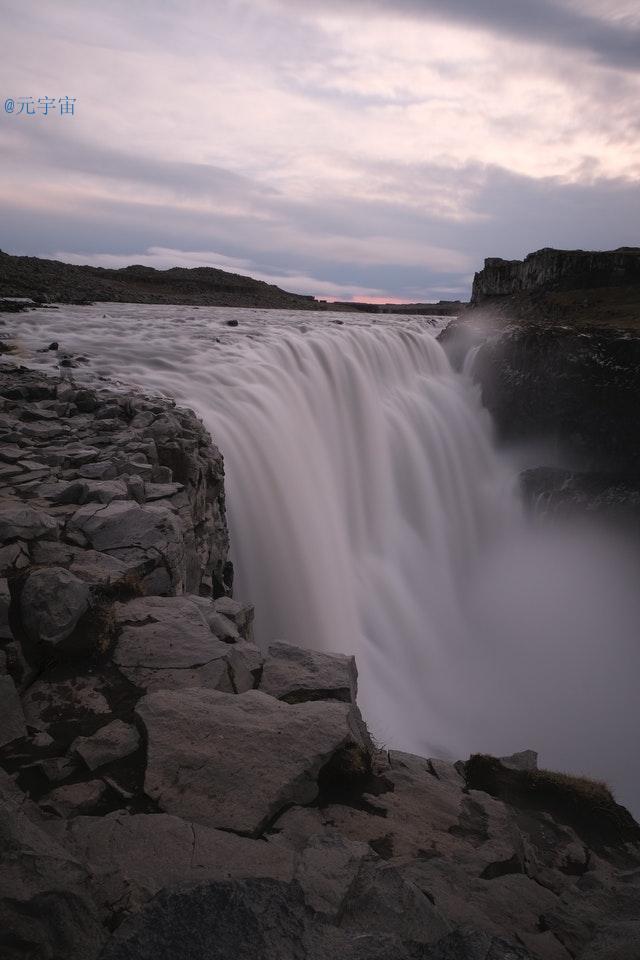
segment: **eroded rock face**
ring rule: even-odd
[[[582,289],[636,285],[640,282],[640,248],[623,247],[617,250],[598,252],[576,250],[572,251],[545,248],[530,254],[522,261],[509,261],[499,258],[486,258],[483,270],[477,273],[474,278],[471,303],[478,304],[489,298],[553,289]]]

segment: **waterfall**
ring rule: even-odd
[[[525,516],[517,494],[517,462],[495,448],[490,419],[467,372],[454,372],[428,319],[344,315],[337,324],[325,314],[233,311],[240,325],[231,332],[224,309],[113,305],[32,312],[21,318],[22,348],[36,363],[52,363],[51,355],[35,354],[35,347],[54,339],[90,358],[84,377],[108,376],[166,393],[199,410],[224,455],[236,596],[255,602],[259,643],[277,638],[315,649],[355,654],[360,674],[359,703],[379,743],[419,753],[460,758],[475,750],[500,754],[528,747],[539,749],[547,765],[610,778],[629,803],[637,796],[640,773],[635,755],[635,730],[638,714],[635,680],[640,662],[636,631],[640,618],[633,562],[624,545],[609,534],[587,527],[537,523]]]

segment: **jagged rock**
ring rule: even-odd
[[[213,601],[214,610],[228,619],[233,621],[241,637],[245,640],[252,641],[253,637],[254,608],[252,604],[241,603],[227,596],[218,598]]]
[[[226,659],[229,648],[213,636],[197,605],[186,597],[167,598],[146,597],[115,605],[114,612],[121,633],[113,657],[123,674],[136,685],[147,690],[200,686],[232,691]]]
[[[93,888],[95,897],[107,905],[117,903],[121,911],[134,912],[164,888],[183,882],[231,878],[264,877],[287,880],[293,877],[293,852],[282,844],[254,841],[165,814],[132,815],[116,813],[108,817],[76,817],[65,826],[55,824],[50,830],[62,834],[65,843],[82,862],[90,864],[95,873]]]
[[[0,541],[4,544],[15,540],[32,541],[40,538],[47,539],[58,539],[58,523],[54,518],[43,512],[24,505],[18,502],[8,501],[0,504]]]
[[[139,748],[140,736],[134,727],[119,720],[114,720],[89,737],[79,737],[72,743],[71,752],[79,755],[90,770],[94,771],[107,764],[128,756]]]
[[[203,689],[186,689],[177,691],[160,691],[148,695],[136,706],[136,713],[144,725],[148,741],[148,761],[144,790],[157,801],[162,810],[216,827],[251,835],[258,835],[274,816],[290,803],[311,803],[318,794],[318,774],[326,762],[342,747],[359,740],[360,734],[352,722],[350,707],[345,704],[310,703],[290,706],[257,691],[250,691],[236,696]]]
[[[87,584],[62,567],[51,567],[34,571],[27,579],[20,598],[22,622],[31,639],[35,642],[43,643],[55,648],[70,636],[81,618],[89,608],[90,592]]]
[[[428,960],[430,955],[423,944],[384,933],[372,935],[339,929],[305,904],[303,893],[298,884],[266,879],[247,879],[193,884],[161,893],[138,914],[125,921],[105,948],[101,960],[174,960],[177,955],[183,960],[254,960],[259,957],[281,960],[326,960],[334,957],[347,960]],[[508,960],[508,953],[479,956],[456,954],[464,960]],[[527,956],[517,952],[511,956],[516,960]]]
[[[0,789],[0,926],[0,954],[6,958],[31,957],[41,960],[94,960],[107,935],[94,902],[86,895],[86,884],[89,878],[88,868],[49,836],[25,815],[28,805],[15,788],[9,794]]]
[[[81,545],[87,545],[100,552],[128,550],[133,546],[144,550],[149,558],[156,560],[155,566],[164,563],[170,575],[172,593],[182,592],[186,577],[183,534],[179,521],[173,512],[165,507],[154,505],[143,506],[127,500],[115,501],[104,507],[88,505],[79,508],[67,525],[65,535],[75,542],[84,541]]]
[[[235,692],[240,693],[258,687],[264,663],[264,657],[257,646],[251,642],[240,640],[230,646],[226,658],[231,675]]]
[[[355,703],[357,688],[357,675],[354,658],[337,654],[328,654],[301,648],[282,642],[276,642],[269,646],[260,682],[260,690],[289,703],[296,703],[311,700],[336,700]]]
[[[26,736],[25,720],[20,700],[13,681],[9,675],[0,675],[0,747]]]
[[[296,864],[295,877],[303,889],[305,901],[314,911],[337,919],[341,912],[343,904],[353,887],[364,862],[376,859],[370,845],[347,840],[335,832],[329,830],[324,833],[311,836],[300,852]]]

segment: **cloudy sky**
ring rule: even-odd
[[[633,0],[103,0],[0,0],[2,55],[0,62],[0,249],[101,265],[212,265],[266,279],[292,290],[333,298],[428,300],[468,296],[471,277],[485,256],[519,257],[542,246],[601,248],[639,244],[640,213],[640,6]],[[75,116],[43,113],[38,98],[76,97]],[[34,98],[36,115],[16,112],[25,97]],[[13,114],[4,109],[7,98],[16,101]]]

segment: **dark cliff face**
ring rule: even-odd
[[[486,258],[484,269],[475,274],[471,302],[476,305],[492,298],[561,290],[588,290],[605,287],[621,287],[640,284],[640,248],[623,247],[613,251],[567,251],[547,248],[531,253],[522,261],[509,261],[498,258]]]
[[[500,437],[507,442],[538,440],[553,441],[560,454],[570,463],[580,469],[594,470],[640,478],[640,338],[605,330],[593,331],[526,327],[505,332],[486,341],[479,349],[474,364],[474,375],[481,384],[483,401],[492,414]]]

